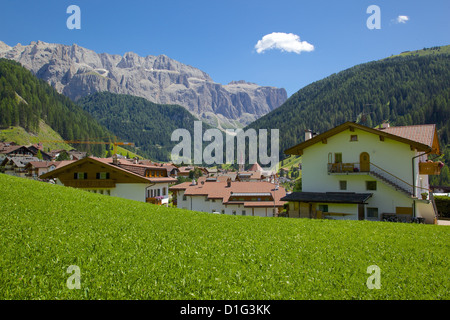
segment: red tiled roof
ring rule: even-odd
[[[132,173],[148,180],[151,182],[176,182],[177,180],[171,177],[145,177],[145,171],[148,169],[152,169],[167,170],[159,166],[152,165],[148,165],[134,164],[130,163],[126,160],[119,160],[119,165],[117,166],[113,164],[113,158],[99,158],[89,157],[99,161],[115,168],[121,169],[130,173]]]
[[[227,182],[205,182],[204,184],[198,183],[192,187],[191,182],[187,182],[171,187],[170,190],[185,190],[185,195],[190,196],[206,196],[211,199],[222,199],[223,203],[226,204],[230,197],[231,193],[274,193],[275,185],[268,182],[231,182],[230,188],[227,186]],[[275,191],[275,206],[281,206],[286,202],[279,200],[287,194],[283,187],[280,187]],[[250,207],[255,202],[260,206],[270,206],[274,205],[274,201],[244,201],[244,206],[246,202]]]
[[[248,170],[249,171],[263,171],[261,167],[258,163],[256,163],[252,165]]]
[[[55,162],[49,161],[30,161],[32,162],[27,163],[35,168],[47,168],[53,165],[56,167],[57,164]]]
[[[436,128],[436,124],[429,124],[425,125],[420,125],[404,126],[390,127],[383,129],[378,129],[384,132],[398,136],[407,139],[424,144],[428,146],[432,147]]]

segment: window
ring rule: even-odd
[[[368,206],[367,211],[367,218],[371,218],[378,219],[378,208],[369,208]]]
[[[335,163],[342,163],[342,153],[335,153]]]
[[[352,135],[351,134],[350,141],[358,141],[358,136],[356,135]]]
[[[111,178],[109,176],[109,172],[98,172],[96,175],[96,179],[107,179]]]
[[[339,181],[339,186],[340,190],[347,190],[347,181]]]
[[[222,214],[225,214],[225,210],[223,208],[221,211]]]
[[[162,190],[162,195],[165,196],[166,194],[166,188],[165,186]]]
[[[328,212],[328,205],[319,205],[318,208],[318,210],[324,212]]]
[[[246,210],[242,210],[242,215],[245,216],[246,214]]]
[[[184,201],[188,200],[187,199],[186,195],[183,195],[183,199],[182,197],[183,201]]]
[[[366,181],[366,190],[373,190],[371,191],[377,190],[377,182],[375,181]]]
[[[236,210],[233,210],[232,213],[234,215],[236,215]]]
[[[111,191],[109,190],[110,189],[106,190],[107,195],[110,196],[111,195]]]
[[[77,180],[83,180],[87,179],[87,173],[83,172],[75,172],[74,175],[74,179]]]

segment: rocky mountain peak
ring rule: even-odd
[[[285,89],[270,87],[263,87],[242,80],[233,81],[226,85],[222,85],[213,81],[209,75],[201,70],[175,60],[163,54],[156,56],[149,55],[144,58],[133,52],[126,52],[123,56],[104,53],[98,53],[75,44],[71,45],[54,44],[37,41],[26,46],[18,45],[11,47],[0,41],[0,57],[18,61],[37,76],[49,82],[57,90],[75,101],[80,98],[95,92],[106,91],[143,97],[152,102],[163,104],[177,104],[182,106],[198,117],[214,125],[230,127],[241,127],[253,121],[276,108],[286,101],[287,95]]]

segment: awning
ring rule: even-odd
[[[300,202],[309,202],[332,203],[344,203],[363,204],[374,194],[370,193],[364,193],[342,192],[327,192],[323,193],[319,192],[292,192],[279,200],[285,201]]]

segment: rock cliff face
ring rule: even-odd
[[[12,48],[0,41],[0,58],[5,58],[17,61],[30,70],[38,77],[47,81],[61,93],[75,101],[80,98],[95,92],[106,91],[143,97],[155,103],[168,104],[178,104],[185,107],[195,115],[213,125],[225,128],[242,127],[276,108],[286,101],[287,95],[285,89],[272,87],[265,87],[243,81],[234,81],[226,85],[219,84],[213,81],[208,74],[196,68],[183,64],[164,55],[142,57],[132,52],[125,53],[123,56],[98,53],[75,44],[71,46],[41,42],[33,42],[25,46],[18,44]]]

